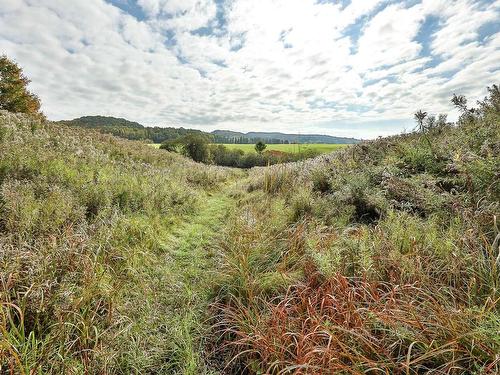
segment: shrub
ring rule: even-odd
[[[159,148],[171,152],[178,152],[179,146],[179,141],[177,140],[167,140],[169,141],[164,141],[160,146]]]
[[[195,161],[200,162],[206,162],[208,159],[208,141],[205,137],[198,135],[188,135],[180,141],[182,145],[183,153],[191,158]]]

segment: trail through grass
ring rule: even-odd
[[[175,344],[179,359],[184,360],[179,364],[185,374],[197,374],[202,372],[204,366],[200,357],[200,343],[196,341],[195,337],[204,337],[200,332],[203,328],[204,314],[207,310],[211,290],[210,285],[213,278],[213,272],[216,267],[216,262],[214,246],[210,246],[217,235],[217,231],[221,228],[233,204],[232,200],[223,191],[207,198],[200,212],[192,217],[192,221],[186,221],[173,232],[171,240],[173,245],[171,252],[174,261],[172,271],[176,276],[176,284],[185,291],[179,295],[185,296],[175,311],[175,320],[179,323],[174,336],[177,340]]]
[[[205,362],[203,350],[204,344],[200,339],[206,337],[206,325],[208,307],[213,291],[214,274],[218,266],[217,248],[216,243],[218,234],[226,222],[235,205],[235,200],[227,193],[233,184],[229,183],[224,189],[207,196],[197,212],[172,225],[165,235],[163,250],[157,254],[148,267],[144,281],[148,285],[144,288],[155,295],[153,299],[145,297],[144,301],[155,301],[152,306],[136,306],[139,310],[137,315],[141,316],[138,323],[134,323],[138,338],[148,336],[151,342],[137,355],[144,358],[131,358],[132,363],[143,362],[143,370],[151,366],[162,373],[189,374],[212,374]],[[151,322],[151,316],[156,316],[155,322]]]
[[[357,144],[337,153],[293,163],[241,170],[194,163],[179,155],[94,132],[60,126],[0,111],[0,348],[0,372],[28,374],[264,374],[291,373],[484,374],[500,374],[499,212],[500,192],[498,181],[500,122],[500,89],[496,86],[478,109],[464,111],[456,124],[431,120],[422,131]]]

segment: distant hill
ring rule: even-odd
[[[78,124],[83,127],[96,128],[107,126],[112,127],[114,126],[128,128],[133,128],[140,129],[145,127],[137,122],[130,121],[123,118],[119,118],[104,116],[96,115],[98,116],[84,116],[67,122]]]
[[[142,140],[149,141],[153,143],[158,143],[179,138],[188,134],[209,134],[198,130],[181,128],[167,127],[147,127],[135,122],[130,121],[125,119],[105,116],[86,116],[67,121],[60,121],[57,123],[73,126],[95,129],[103,133],[108,133],[123,138],[131,140]]]
[[[124,138],[134,140],[148,140],[154,143],[161,143],[165,141],[172,140],[190,134],[203,134],[210,138],[212,142],[216,143],[243,144],[249,144],[254,143],[259,140],[272,144],[293,143],[312,143],[335,144],[348,144],[359,143],[358,139],[315,134],[288,134],[277,132],[249,132],[245,133],[225,130],[217,130],[210,132],[204,132],[199,130],[170,127],[147,127],[135,122],[120,118],[104,116],[86,116],[67,121],[59,121],[60,124],[96,129],[104,133],[109,133]]]

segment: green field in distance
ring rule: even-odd
[[[326,153],[334,151],[345,147],[350,145],[344,144],[267,144],[266,150],[272,150],[285,152],[289,153],[293,153],[302,152],[306,150],[314,150],[320,153]],[[223,144],[229,149],[240,149],[246,152],[255,152],[255,144]],[[152,144],[153,147],[159,148],[160,144]]]

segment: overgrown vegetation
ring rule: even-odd
[[[221,337],[218,345],[228,373],[447,374],[496,374],[500,372],[500,233],[498,221],[500,210],[500,93],[497,85],[489,89],[489,96],[474,109],[466,108],[464,99],[452,101],[462,106],[462,114],[457,124],[449,124],[443,116],[437,118],[420,111],[417,117],[419,129],[414,133],[366,142],[337,153],[298,163],[286,164],[253,170],[241,206],[241,212],[227,232],[223,243],[225,264],[219,286],[218,301],[214,305],[214,329]]]
[[[156,372],[171,373],[188,369],[195,375],[202,364],[199,353],[200,338],[194,334],[203,320],[196,301],[203,302],[198,289],[192,292],[196,297],[187,294],[194,286],[189,281],[189,266],[179,267],[179,261],[199,259],[192,276],[204,278],[205,247],[210,233],[205,229],[202,240],[193,240],[197,247],[186,244],[186,237],[177,234],[186,219],[201,214],[204,204],[235,172],[196,164],[180,156],[153,149],[145,145],[95,133],[42,122],[26,116],[0,112],[0,302],[0,372],[25,373],[139,373]],[[215,225],[218,221],[211,215],[205,219]],[[215,195],[210,204],[216,204]]]
[[[420,110],[416,132],[359,144],[337,152],[298,162],[253,168],[249,172],[197,163],[180,155],[96,132],[46,122],[31,116],[0,111],[0,372],[32,374],[117,374],[140,373],[163,374],[330,374],[496,374],[500,372],[500,222],[500,89],[493,85],[487,98],[472,109],[461,95],[453,97],[462,114],[456,125]],[[208,145],[198,160],[214,158],[220,147]],[[227,157],[228,150],[223,150],[218,157]],[[193,150],[181,145],[187,155]]]

